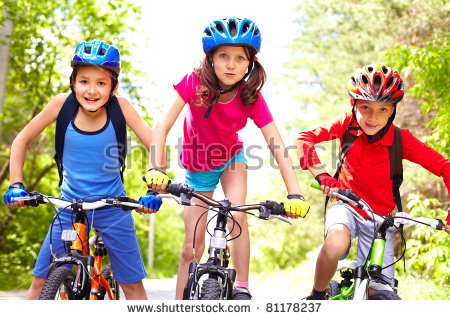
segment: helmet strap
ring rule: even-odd
[[[253,69],[253,61],[250,61],[248,69],[246,73],[242,79],[229,88],[224,90],[224,89],[221,88],[219,84],[219,90],[220,94],[224,94],[232,91],[244,81],[250,74]]]

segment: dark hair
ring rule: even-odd
[[[200,105],[194,104],[197,106],[203,106],[212,107],[219,99],[220,95],[218,79],[213,68],[212,57],[217,48],[210,51],[202,61],[199,67],[195,69],[195,75],[199,78],[201,86],[197,90],[196,94],[200,99]],[[261,90],[266,80],[266,74],[263,67],[258,61],[254,61],[252,70],[242,88],[240,95],[240,97],[244,105],[253,105],[258,98],[258,94]],[[256,53],[253,49],[247,47],[243,47],[249,61],[253,61]]]

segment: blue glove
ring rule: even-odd
[[[157,198],[158,193],[151,191],[150,190],[147,194],[139,198],[138,203],[139,204],[144,206],[145,207],[158,211],[160,208],[162,204],[162,200],[161,198]]]
[[[18,201],[12,200],[13,197],[20,197],[27,196],[28,194],[24,187],[22,183],[15,183],[11,185],[8,190],[4,195],[4,200],[5,204],[13,203]]]

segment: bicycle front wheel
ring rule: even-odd
[[[46,280],[38,300],[75,300],[73,292],[73,286],[74,276],[73,271],[65,267],[60,267],[55,269],[51,272]]]
[[[218,300],[220,299],[221,287],[217,279],[209,278],[205,280],[204,280],[203,284],[202,284],[200,296],[200,300]]]
[[[369,294],[368,300],[401,300],[401,298],[394,292],[386,290],[379,290],[374,293],[370,295]]]
[[[337,296],[341,294],[341,290],[337,281],[333,280],[331,280],[327,289],[327,294],[329,295],[329,299],[330,298]]]
[[[115,298],[115,300],[119,300],[120,298],[120,291],[118,282],[113,278],[113,272],[110,264],[106,264],[102,269],[101,273],[107,281],[110,286]],[[101,286],[99,286],[98,300],[110,300],[110,298],[107,292],[105,287]]]

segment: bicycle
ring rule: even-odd
[[[227,199],[220,201],[215,200],[200,193],[189,187],[185,184],[177,184],[169,183],[165,191],[170,194],[159,194],[158,197],[163,198],[169,198],[175,200],[179,205],[191,206],[193,205],[202,207],[206,209],[198,220],[194,232],[193,248],[194,254],[194,261],[190,262],[188,280],[183,293],[183,300],[232,300],[232,291],[236,275],[236,271],[228,267],[230,260],[230,254],[227,242],[236,239],[240,234],[232,239],[227,239],[228,235],[226,230],[228,218],[233,221],[233,229],[235,225],[240,228],[239,224],[234,220],[231,211],[240,211],[257,217],[264,220],[271,220],[275,218],[287,223],[292,224],[290,220],[280,216],[286,214],[282,204],[272,201],[261,202],[258,204],[234,205]],[[209,219],[207,225],[207,230],[210,222],[216,217],[216,225],[213,233],[210,238],[209,257],[206,263],[200,263],[196,260],[195,253],[195,235],[198,223],[205,214],[210,211],[214,211],[218,213]],[[211,207],[208,207],[196,204],[190,200],[193,197],[199,199]],[[259,210],[259,214],[248,212],[250,210]]]
[[[346,203],[363,210],[374,220],[380,224],[374,230],[374,238],[370,249],[363,265],[358,266],[356,261],[343,260],[338,262],[337,271],[340,271],[341,281],[332,280],[328,286],[327,293],[329,300],[401,300],[397,292],[398,281],[394,279],[396,288],[392,288],[382,272],[383,268],[384,254],[386,239],[386,233],[389,228],[394,227],[398,230],[400,226],[412,226],[418,224],[423,224],[438,230],[444,231],[449,228],[446,227],[442,220],[421,217],[411,218],[409,214],[404,212],[399,212],[394,216],[382,216],[373,211],[367,203],[359,197],[350,189],[340,189],[337,193],[333,192],[329,192],[329,196],[335,197]],[[401,260],[405,253],[406,249],[406,242],[401,232],[403,247],[404,248],[401,257],[394,264]],[[378,290],[373,293],[369,294],[369,287],[375,283]],[[310,186],[321,191],[320,185],[316,180]],[[359,214],[352,210],[353,215]]]
[[[119,284],[114,278],[112,269],[109,264],[102,267],[104,257],[108,254],[98,230],[88,240],[86,232],[87,226],[85,222],[87,220],[86,211],[96,209],[110,205],[128,210],[140,207],[136,200],[124,196],[114,197],[108,197],[99,201],[89,202],[84,201],[88,196],[78,201],[70,201],[45,195],[32,191],[28,196],[12,198],[16,201],[23,200],[25,204],[36,207],[45,203],[51,203],[57,213],[52,224],[52,229],[58,216],[64,209],[68,208],[76,215],[71,229],[62,230],[61,240],[65,242],[66,254],[53,254],[52,247],[52,241],[50,237],[50,245],[51,255],[49,272],[38,300],[119,300],[120,296]],[[58,211],[55,205],[63,209]],[[67,265],[74,265],[69,269]]]

